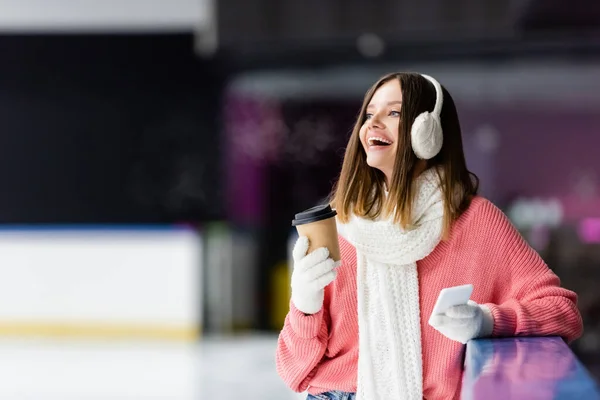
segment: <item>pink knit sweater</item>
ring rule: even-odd
[[[441,242],[429,256],[418,262],[423,368],[423,394],[426,399],[458,399],[460,395],[464,346],[447,338],[430,326],[427,322],[441,288],[470,283],[475,286],[471,299],[490,308],[494,321],[493,336],[523,336],[558,335],[571,342],[582,334],[582,319],[576,306],[577,294],[560,287],[559,279],[513,227],[505,215],[488,200],[476,196],[468,209],[453,225],[449,239]],[[332,390],[356,392],[358,349],[358,331],[356,265],[356,252],[352,245],[340,236],[342,262],[336,280],[325,289],[324,307],[316,314],[307,316],[296,309],[292,303],[279,337],[276,358],[278,374],[293,391],[316,394]]]

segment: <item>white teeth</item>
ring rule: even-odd
[[[373,145],[375,141],[382,142],[388,144],[392,144],[392,142],[386,139],[379,137],[369,137],[368,139],[368,143],[371,145]]]

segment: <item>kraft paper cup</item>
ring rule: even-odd
[[[338,213],[328,205],[322,205],[304,211],[295,215],[295,218],[292,222],[292,226],[295,226],[300,236],[307,236],[309,240],[309,246],[308,253],[309,253],[320,247],[325,247],[329,250],[330,256],[335,262],[341,260],[337,229],[335,217]]]

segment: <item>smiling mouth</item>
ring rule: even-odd
[[[382,147],[389,146],[393,143],[392,142],[386,139],[379,137],[369,137],[367,143],[368,141],[369,146],[373,147],[374,146],[380,146]]]

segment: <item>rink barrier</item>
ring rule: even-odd
[[[467,342],[461,399],[465,400],[548,399],[558,400],[585,399],[600,399],[600,393],[597,383],[561,337],[515,337],[472,340]]]
[[[187,226],[157,225],[46,225],[9,226],[0,226],[0,336],[118,339],[143,339],[177,341],[193,341],[200,337],[202,329],[202,238],[199,232]]]

